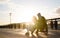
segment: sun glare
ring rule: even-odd
[[[19,23],[19,22],[31,22],[32,21],[32,16],[34,16],[35,15],[35,13],[33,13],[31,9],[25,8],[25,9],[23,8],[22,10],[20,8],[16,9],[16,11],[15,11],[16,13],[12,14],[12,22],[18,22]],[[24,9],[24,10],[23,9]],[[20,11],[21,10],[21,11]]]

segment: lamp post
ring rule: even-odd
[[[11,23],[11,14],[13,13],[9,13],[10,17],[10,25]]]

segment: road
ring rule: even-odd
[[[49,36],[44,36],[43,34],[39,34],[39,36],[36,36],[34,35],[31,37],[25,35],[26,31],[24,28],[24,30],[20,29],[0,29],[0,38],[43,38],[41,37],[48,38],[60,38],[60,30],[49,30],[48,35]]]

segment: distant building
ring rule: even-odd
[[[11,24],[0,26],[0,28],[4,28],[15,29],[23,29],[27,26],[26,25],[25,23],[13,23]]]

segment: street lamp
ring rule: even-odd
[[[10,25],[11,23],[11,14],[13,13],[9,13],[10,17]]]

